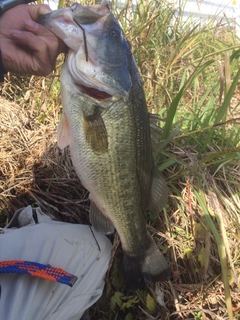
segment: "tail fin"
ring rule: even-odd
[[[153,240],[151,239],[150,246],[144,255],[138,256],[127,255],[125,252],[123,261],[124,267],[124,272],[126,281],[129,288],[134,289],[143,289],[147,283],[152,282],[160,282],[170,280],[171,275],[169,267],[167,262],[165,258],[158,248]]]

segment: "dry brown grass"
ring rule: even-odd
[[[54,215],[56,219],[79,222],[86,221],[86,213],[88,201],[88,195],[86,191],[82,186],[72,167],[68,150],[61,152],[56,143],[56,125],[52,122],[42,123],[34,120],[29,111],[13,102],[0,98],[0,118],[1,118],[0,131],[0,207],[2,227],[6,218],[9,219],[16,210],[29,204],[39,204],[47,214]]]

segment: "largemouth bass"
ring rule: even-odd
[[[148,282],[164,281],[170,279],[170,273],[168,265],[164,257],[147,231],[146,216],[148,210],[157,217],[167,200],[167,187],[164,179],[154,164],[151,141],[149,116],[139,73],[129,44],[126,39],[119,23],[110,10],[107,2],[103,1],[99,5],[85,6],[76,3],[67,8],[60,9],[40,18],[40,22],[66,43],[69,48],[68,56],[61,73],[61,88],[63,111],[63,116],[58,128],[58,146],[63,148],[69,145],[73,164],[82,184],[90,193],[90,220],[95,230],[106,234],[111,233],[116,229],[119,235],[124,253],[124,274],[130,288],[142,288]]]

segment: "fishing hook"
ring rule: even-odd
[[[83,32],[83,36],[84,44],[85,52],[86,60],[88,63],[88,53],[87,44],[85,32],[84,28],[75,20],[73,20],[81,29]]]

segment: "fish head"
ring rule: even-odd
[[[123,31],[119,23],[110,10],[106,0],[97,5],[85,6],[75,3],[69,7],[60,9],[40,17],[39,22],[50,30],[66,44],[69,48],[69,53],[67,61],[68,66],[68,70],[73,80],[75,86],[75,90],[101,100],[112,98],[122,98],[126,100],[132,86],[131,69],[132,54],[130,46],[124,35]]]

